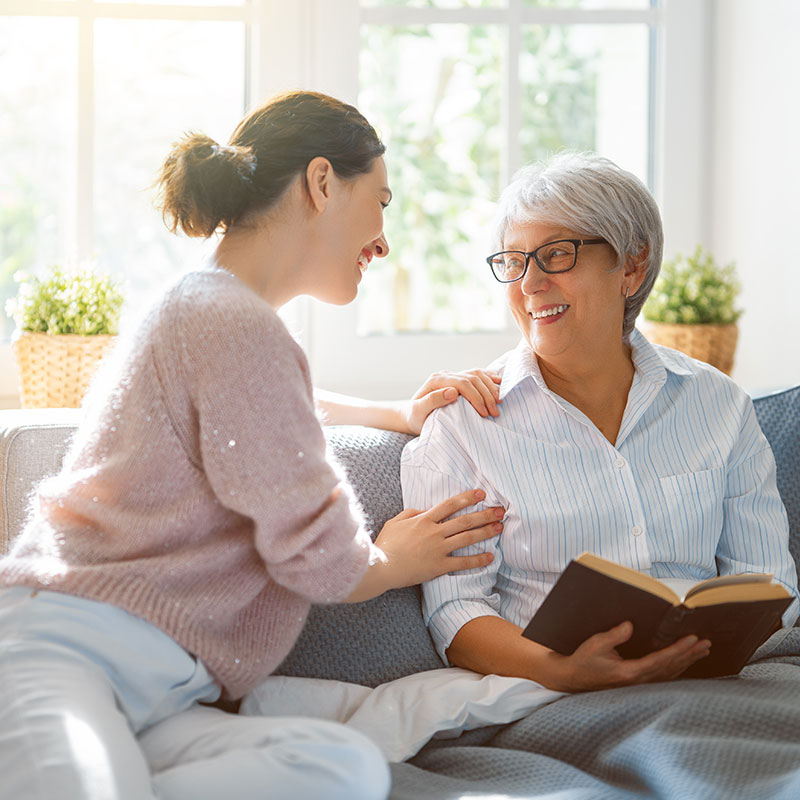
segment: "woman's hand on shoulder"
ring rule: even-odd
[[[459,395],[463,396],[482,417],[498,416],[499,392],[500,376],[495,373],[480,369],[472,369],[460,372],[441,371],[432,374],[414,395],[408,405],[406,416],[409,432],[418,435],[426,418],[434,410],[454,402]]]
[[[668,681],[677,678],[694,663],[708,654],[711,646],[708,640],[699,640],[694,636],[687,636],[664,648],[637,659],[623,659],[614,649],[628,640],[634,631],[631,622],[625,622],[608,631],[596,634],[585,641],[569,657],[552,653],[552,677],[547,683],[548,688],[571,692],[597,690],[651,682]]]

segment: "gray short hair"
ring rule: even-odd
[[[638,291],[626,300],[623,322],[623,337],[630,333],[659,273],[663,248],[663,231],[659,210],[652,195],[641,180],[606,158],[591,154],[563,153],[547,161],[534,163],[520,169],[500,197],[494,234],[493,251],[502,250],[507,229],[512,225],[529,222],[544,222],[564,226],[582,235],[602,237],[612,246],[618,257],[618,269],[624,265],[628,257],[638,257],[646,247],[645,278]]]

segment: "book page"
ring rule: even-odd
[[[666,581],[660,580],[634,569],[613,562],[591,553],[586,552],[577,557],[575,561],[608,576],[648,592],[675,605],[681,603],[681,598],[668,586]]]
[[[755,584],[771,583],[773,575],[764,573],[741,573],[731,575],[717,576],[698,582],[691,579],[675,578],[660,578],[661,582],[665,584],[679,597],[682,602],[691,597],[707,590],[723,586],[736,586],[746,584]]]
[[[760,584],[772,582],[773,575],[765,573],[741,573],[735,574],[718,576],[704,580],[685,590],[685,594],[680,595],[684,600],[701,592],[711,589],[724,586],[732,586],[757,583]]]
[[[668,586],[675,594],[679,598],[681,602],[685,600],[689,592],[697,585],[695,581],[691,579],[673,578],[660,578],[661,582]]]
[[[791,597],[781,584],[765,582],[745,582],[747,583],[721,585],[711,587],[690,595],[685,601],[685,605],[689,608],[695,608],[717,604],[754,601],[782,599]]]

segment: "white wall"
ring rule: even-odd
[[[661,212],[665,234],[664,254],[667,259],[678,252],[692,252],[699,242],[707,243],[709,228],[710,187],[709,144],[711,125],[710,97],[713,93],[710,42],[712,36],[713,0],[665,0],[663,8],[663,34],[658,55],[659,77],[656,102],[655,151],[655,194]]]
[[[800,3],[795,0],[715,0],[712,19],[711,174],[710,247],[722,261],[735,260],[743,283],[742,305],[746,311],[740,320],[740,340],[733,377],[746,388],[756,390],[800,383],[800,240],[800,186]]]

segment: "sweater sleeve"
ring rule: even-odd
[[[272,309],[258,297],[241,287],[228,305],[220,302],[201,304],[202,314],[190,303],[184,303],[176,319],[182,369],[196,416],[195,426],[200,465],[218,502],[253,521],[255,546],[272,580],[313,602],[332,602],[345,598],[357,584],[376,551],[365,531],[358,525],[349,489],[326,459],[326,442],[314,410],[312,390],[306,357]]]

